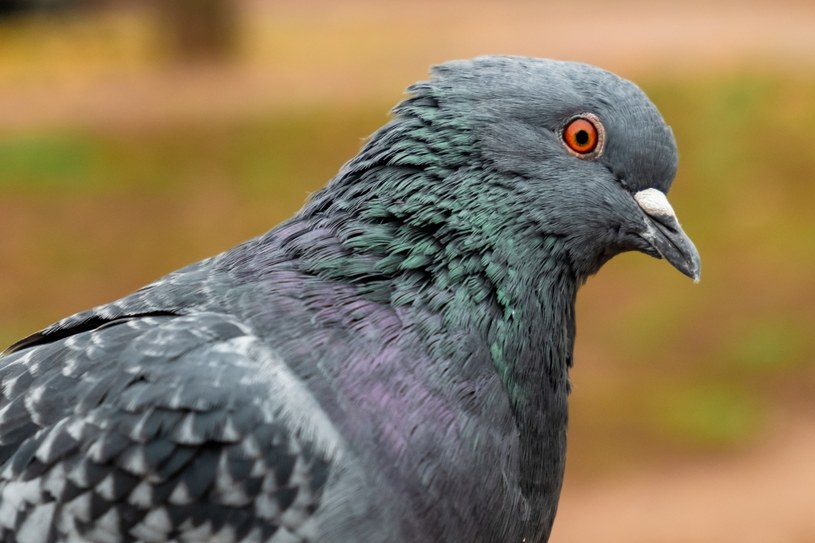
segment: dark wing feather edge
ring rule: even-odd
[[[314,534],[313,514],[320,504],[323,489],[341,448],[340,438],[310,394],[277,355],[238,321],[217,313],[202,313],[184,316],[157,314],[120,319],[116,326],[104,326],[19,347],[0,360],[0,540],[30,543],[82,540],[106,542],[141,541],[309,541]]]

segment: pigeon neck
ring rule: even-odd
[[[430,96],[418,96],[397,107],[397,117],[372,137],[360,154],[342,168],[337,177],[302,210],[300,218],[308,227],[300,253],[308,272],[356,285],[362,297],[398,307],[415,306],[418,311],[440,316],[443,327],[458,327],[482,339],[516,412],[533,405],[543,386],[567,393],[574,334],[574,301],[581,280],[573,268],[564,238],[544,234],[506,199],[506,187],[520,181],[504,177],[481,159],[477,143],[456,118],[445,118]],[[430,338],[443,331],[430,328],[426,335]]]
[[[436,360],[451,360],[449,367],[462,380],[499,379],[508,401],[518,438],[519,484],[530,510],[545,512],[543,517],[528,518],[530,533],[538,533],[540,525],[551,525],[563,479],[568,416],[569,370],[571,366],[575,333],[575,298],[580,283],[567,263],[563,241],[556,237],[520,238],[521,243],[512,243],[513,237],[505,237],[503,244],[480,249],[473,243],[473,250],[448,260],[442,258],[434,263],[435,274],[429,277],[427,286],[413,297],[414,319],[420,330],[427,330],[427,345]],[[486,394],[476,400],[488,420],[500,420],[495,398]],[[474,343],[441,343],[433,339],[460,336],[477,338]],[[471,369],[474,360],[485,360],[480,373]],[[416,287],[409,287],[396,299],[408,299],[408,292],[417,293]],[[438,372],[447,371],[443,365]]]
[[[531,508],[553,512],[562,481],[566,441],[568,382],[575,331],[574,306],[579,281],[568,262],[566,243],[558,237],[529,234],[520,229],[499,230],[477,217],[461,217],[454,227],[426,223],[418,225],[399,220],[364,220],[366,205],[358,205],[352,213],[335,209],[321,218],[304,216],[300,224],[285,225],[277,234],[292,237],[286,252],[297,254],[300,269],[312,276],[352,287],[361,300],[391,306],[430,355],[426,359],[439,361],[421,370],[430,383],[468,382],[473,390],[504,390],[506,401],[488,393],[473,397],[472,413],[505,432],[506,416],[513,420],[516,432],[509,432],[519,440],[519,484]]]
[[[443,271],[431,279],[431,284],[417,302],[429,307],[444,293],[449,293],[449,301],[441,310],[443,322],[449,327],[459,327],[477,335],[488,349],[493,365],[505,388],[516,415],[521,418],[524,412],[538,410],[537,399],[542,395],[551,396],[551,392],[568,394],[568,371],[571,366],[575,330],[574,309],[578,283],[565,259],[561,240],[555,237],[540,237],[535,240],[505,241],[501,246],[472,252],[447,262],[441,267]]]
[[[547,390],[568,393],[568,370],[571,365],[574,336],[574,306],[579,280],[570,264],[565,243],[560,237],[531,233],[528,229],[494,225],[477,214],[458,213],[453,219],[443,207],[419,205],[405,218],[403,208],[412,206],[410,195],[331,204],[330,213],[305,216],[299,232],[292,238],[303,270],[323,278],[353,285],[362,298],[414,312],[420,334],[430,340],[454,329],[477,339],[490,357],[517,415],[535,407],[535,399]],[[462,355],[452,346],[434,344],[434,348],[451,351],[437,353],[450,360]],[[431,200],[438,197],[431,192],[423,195]]]

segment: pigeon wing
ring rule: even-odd
[[[0,359],[0,540],[39,542],[78,540],[119,541],[217,540],[222,541],[300,541],[310,537],[313,516],[341,446],[339,436],[313,398],[275,353],[234,318],[213,312],[182,316],[133,316],[50,342],[16,351]]]

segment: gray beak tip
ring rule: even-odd
[[[645,216],[646,230],[642,235],[658,253],[682,273],[692,279],[695,283],[699,283],[701,276],[701,259],[695,246],[688,236],[683,231],[673,210],[664,193],[656,189],[646,189],[633,195]]]
[[[688,276],[692,279],[694,284],[699,284],[701,280],[701,271],[698,261],[696,266],[692,271],[692,273]]]

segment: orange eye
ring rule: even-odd
[[[584,114],[569,121],[564,128],[562,132],[562,139],[568,149],[578,156],[582,157],[590,154],[596,151],[601,151],[602,138],[603,138],[602,126],[599,121],[594,115],[588,114]]]

